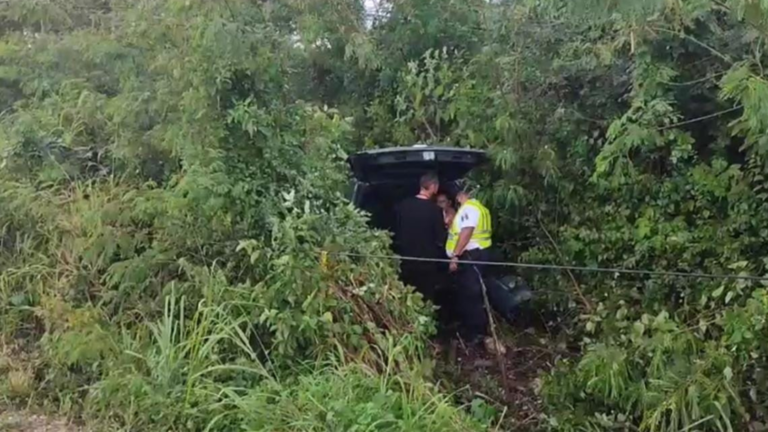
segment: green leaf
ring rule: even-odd
[[[726,380],[731,381],[733,377],[733,371],[731,367],[729,366],[723,370],[723,374],[726,379]]]
[[[27,303],[27,296],[23,294],[19,293],[14,295],[9,298],[10,302],[14,307],[18,307],[25,306]]]
[[[632,333],[633,337],[638,338],[642,337],[644,334],[645,330],[645,326],[643,323],[639,322],[635,322],[632,327]]]

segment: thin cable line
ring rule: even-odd
[[[661,131],[693,123],[705,120],[732,112],[743,108],[743,104],[735,107],[703,116],[696,118],[683,121],[665,126],[658,128],[657,130]]]
[[[591,272],[623,274],[654,276],[668,276],[693,278],[716,279],[745,280],[763,282],[768,282],[768,277],[736,274],[719,274],[691,273],[671,271],[638,270],[630,269],[574,266],[546,264],[533,264],[527,263],[505,262],[461,260],[461,264],[479,265],[503,267],[511,267],[535,269],[564,270]],[[411,261],[422,262],[451,263],[450,259],[412,257],[405,256],[378,254],[367,254],[344,252],[325,252],[330,255],[359,258],[368,258]]]
[[[667,85],[674,86],[685,86],[694,85],[699,83],[708,81],[726,74],[730,71],[722,71],[700,78],[689,81],[683,82],[675,82],[665,81],[661,80],[661,82]]]

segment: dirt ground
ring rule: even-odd
[[[24,411],[18,411],[4,408],[0,406],[0,432],[76,432],[85,432],[83,429],[64,420],[44,416]]]
[[[530,328],[524,329],[500,326],[498,337],[506,348],[506,354],[501,357],[501,365],[496,355],[487,352],[480,346],[468,346],[454,339],[448,346],[443,345],[442,361],[438,363],[438,375],[442,382],[450,383],[450,390],[456,392],[460,403],[471,404],[472,400],[482,399],[495,409],[498,416],[499,430],[534,431],[542,422],[542,403],[539,395],[540,377],[553,368],[556,361],[560,358],[571,355],[566,347],[557,344],[554,337],[541,329]]]

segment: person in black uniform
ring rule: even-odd
[[[445,259],[444,247],[447,236],[447,232],[444,222],[443,211],[433,200],[439,189],[439,181],[437,175],[433,173],[427,173],[420,178],[420,190],[417,196],[407,198],[397,205],[396,210],[395,233],[396,252],[403,257],[410,257],[440,259]],[[445,271],[441,267],[440,262],[426,262],[403,260],[401,266],[401,274],[403,282],[415,288],[427,299],[435,303],[437,289],[442,283]]]

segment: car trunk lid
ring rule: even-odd
[[[435,171],[442,181],[455,181],[462,178],[475,167],[487,161],[487,156],[485,151],[459,148],[420,146],[414,146],[363,151],[350,156],[348,161],[355,177],[358,181],[370,184],[410,182],[417,181],[421,175],[428,171]]]

